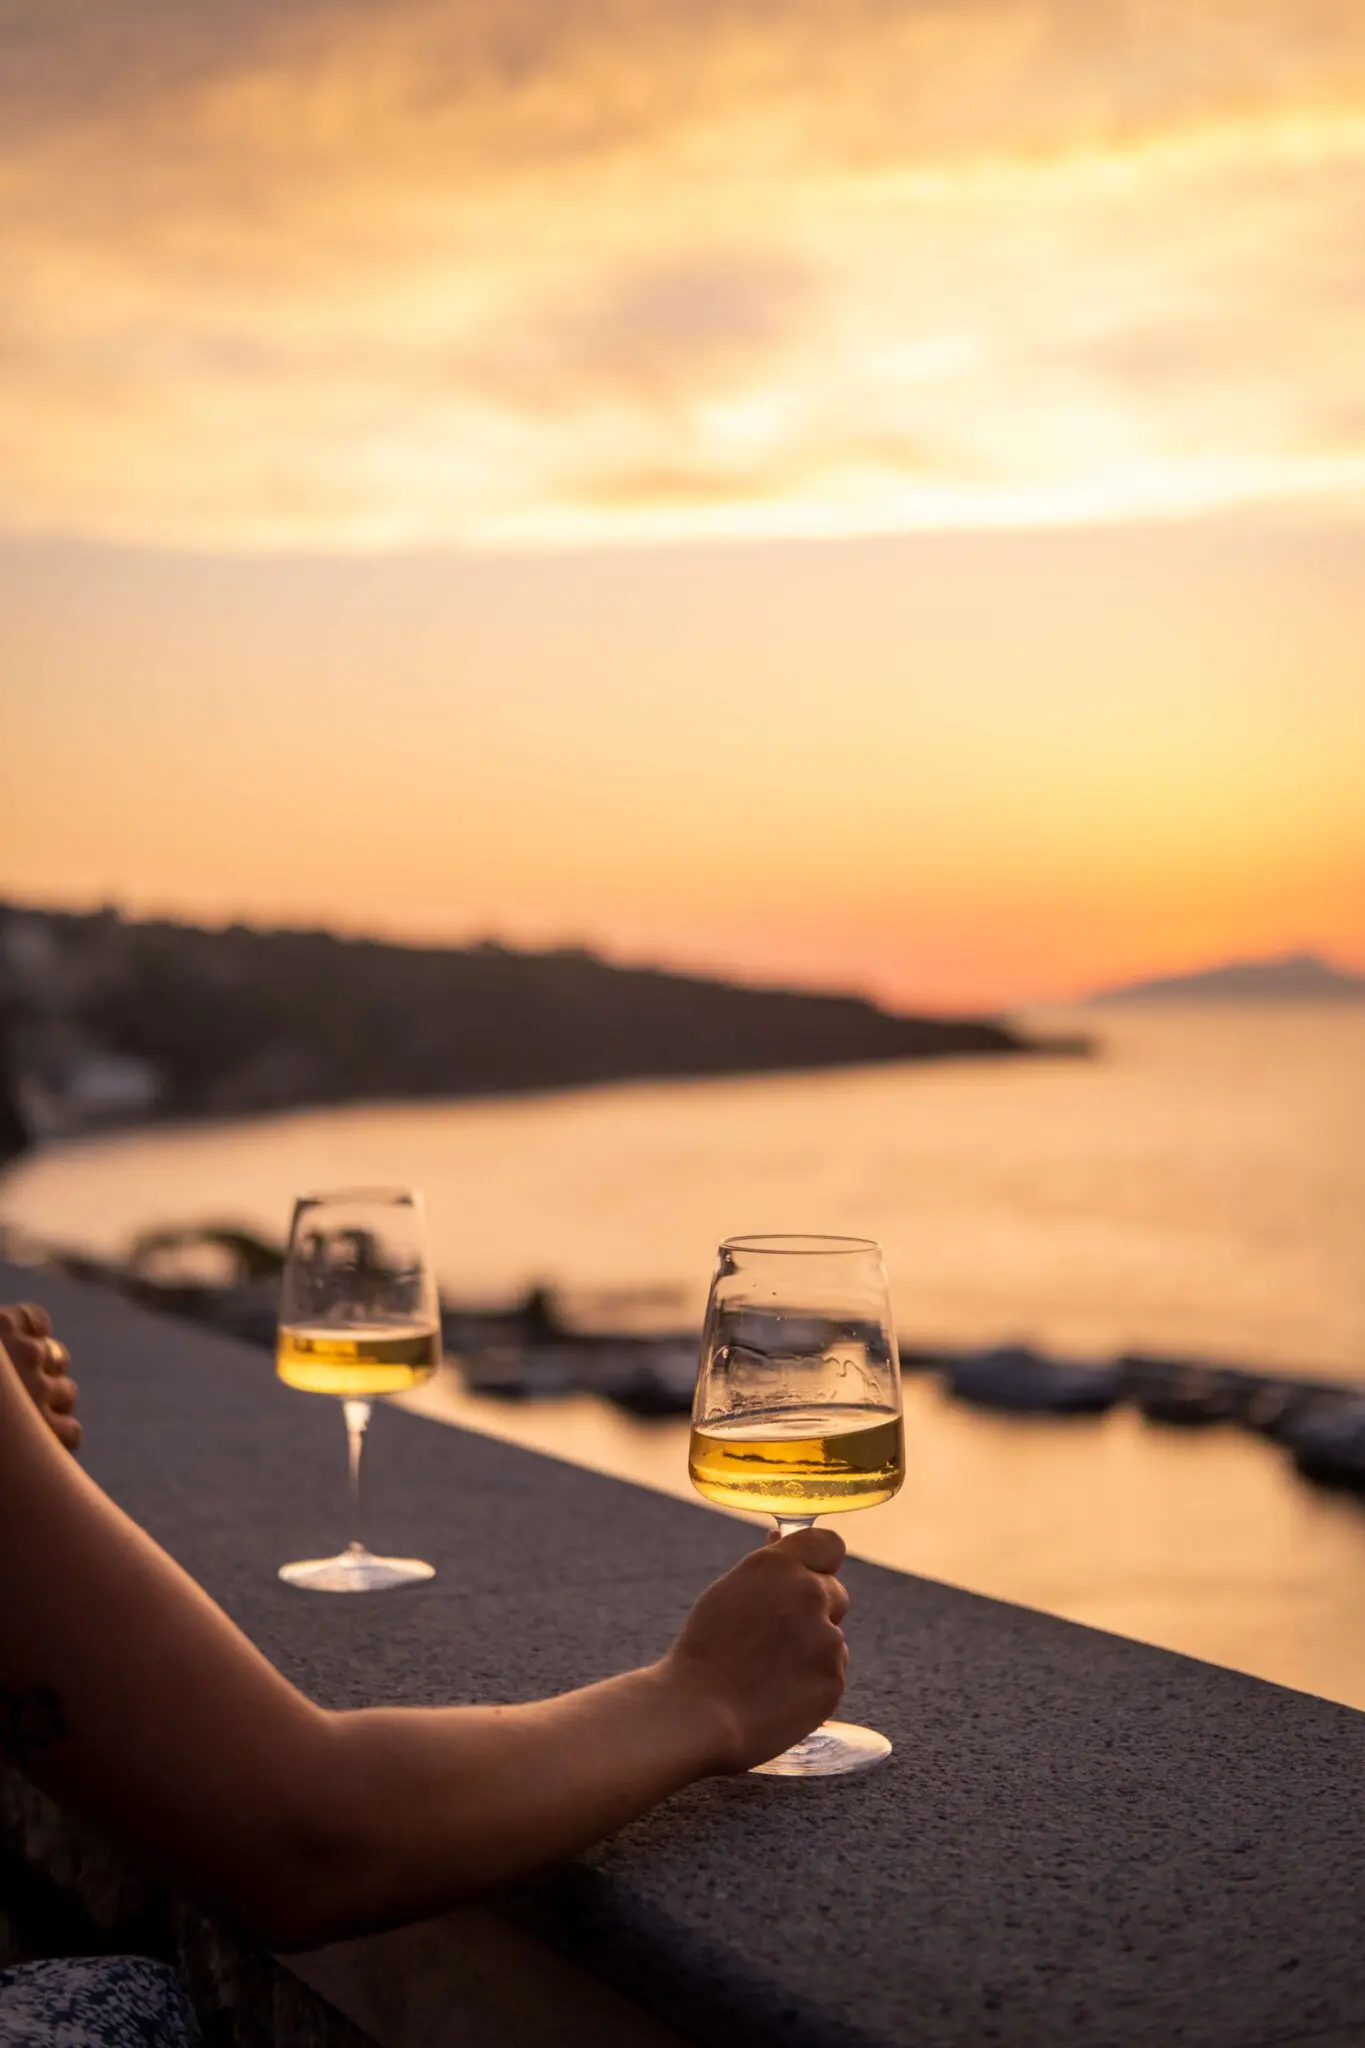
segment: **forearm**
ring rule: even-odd
[[[437,1911],[469,1892],[567,1856],[620,1827],[687,1783],[725,1766],[727,1732],[714,1707],[665,1663],[622,1675],[560,1698],[512,1707],[467,1707],[416,1713],[405,1709],[367,1709],[334,1718],[337,1813],[344,1840],[317,1872],[298,1929],[288,1930],[291,1947]]]
[[[78,1472],[45,1432],[7,1371],[0,1371],[0,1540],[10,1561],[27,1552],[29,1566],[6,1572],[0,1591],[0,1689],[17,1703],[10,1750],[40,1783],[199,1900],[279,1947],[300,1946],[437,1910],[480,1886],[574,1851],[725,1760],[725,1731],[707,1694],[670,1663],[531,1705],[327,1713],[300,1696],[181,1571]]]
[[[173,1562],[80,1472],[43,1427],[0,1351],[0,1704],[11,1710],[0,1737],[34,1779],[197,1899],[278,1947],[301,1947],[437,1911],[469,1892],[572,1853],[620,1826],[694,1778],[772,1756],[831,1712],[844,1683],[843,1590],[822,1575],[843,1555],[837,1537],[814,1531],[753,1553],[704,1594],[664,1662],[549,1701],[516,1706],[326,1713],[292,1687]]]

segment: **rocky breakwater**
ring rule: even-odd
[[[1365,1495],[1365,1383],[1283,1375],[1234,1366],[1130,1352],[1110,1360],[1087,1363],[1053,1358],[1025,1346],[1013,1345],[949,1355],[931,1352],[914,1353],[914,1362],[940,1373],[950,1394],[973,1405],[1015,1415],[1094,1416],[1126,1403],[1153,1426],[1202,1429],[1221,1425],[1245,1428],[1283,1446],[1303,1477]]]

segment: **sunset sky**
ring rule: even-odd
[[[9,895],[457,939],[586,940],[617,956],[869,988],[898,1001],[1002,1004],[1224,956],[1311,944],[1365,968],[1365,13],[1358,0],[581,0],[0,0],[0,685],[7,760],[0,888]]]

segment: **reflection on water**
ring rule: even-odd
[[[885,1244],[902,1337],[966,1342],[1020,1336],[1086,1354],[1135,1345],[1307,1372],[1365,1373],[1365,1004],[1335,1007],[1110,1014],[1086,1020],[1108,1040],[1102,1059],[914,1066],[724,1081],[634,1084],[555,1097],[330,1111],[61,1147],[16,1167],[0,1192],[0,1214],[51,1238],[118,1252],[137,1230],[171,1221],[238,1220],[281,1237],[300,1187],[407,1181],[426,1190],[438,1270],[447,1288],[477,1301],[507,1298],[538,1278],[585,1290],[655,1289],[658,1320],[699,1319],[716,1242],[733,1231],[811,1229],[877,1237]],[[1128,1412],[1085,1424],[991,1419],[947,1404],[928,1382],[909,1383],[909,1482],[893,1504],[850,1519],[846,1534],[862,1554],[1156,1641],[1365,1706],[1365,1508],[1310,1490],[1273,1446],[1228,1429],[1186,1435],[1145,1426]],[[686,1494],[685,1427],[635,1423],[588,1399],[511,1409],[467,1395],[445,1376],[419,1399],[530,1445]]]

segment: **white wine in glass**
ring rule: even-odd
[[[296,1203],[283,1277],[277,1348],[277,1375],[292,1388],[340,1399],[347,1432],[353,1534],[346,1549],[334,1556],[283,1565],[278,1576],[291,1584],[314,1591],[348,1592],[381,1590],[430,1578],[434,1568],[422,1560],[375,1556],[364,1538],[360,1464],[374,1399],[409,1390],[430,1377],[441,1357],[439,1305],[425,1243],[420,1197],[408,1190],[347,1190],[303,1197]]]
[[[886,1277],[880,1248],[870,1240],[813,1236],[751,1236],[728,1239],[720,1246],[702,1343],[689,1454],[689,1475],[697,1491],[720,1506],[772,1514],[781,1535],[810,1526],[819,1516],[879,1506],[898,1492],[905,1470],[899,1367]],[[782,1755],[756,1767],[762,1774],[821,1777],[863,1768],[891,1753],[887,1737],[849,1724],[830,1721]]]
[[[429,1379],[440,1360],[440,1332],[428,1322],[416,1321],[409,1328],[400,1324],[356,1328],[343,1335],[327,1325],[279,1327],[276,1366],[280,1378],[295,1389],[347,1398],[375,1398],[408,1391]]]

